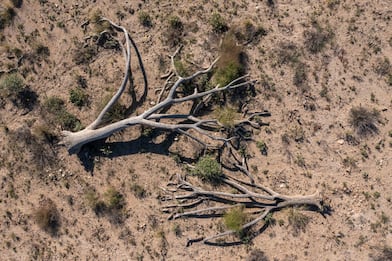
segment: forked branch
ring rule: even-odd
[[[118,100],[123,93],[129,80],[131,69],[130,63],[131,59],[131,46],[135,47],[134,42],[125,28],[116,24],[108,19],[104,18],[115,30],[123,32],[125,39],[125,46],[120,42],[124,53],[125,63],[125,73],[120,87],[95,120],[83,130],[77,132],[63,131],[61,144],[66,146],[70,154],[78,153],[82,146],[93,141],[109,137],[114,133],[129,127],[136,125],[141,125],[174,131],[184,134],[190,137],[206,146],[208,145],[203,142],[196,136],[187,131],[192,130],[211,139],[226,142],[231,139],[217,136],[211,130],[211,126],[215,126],[217,131],[222,125],[215,120],[211,119],[199,119],[190,114],[189,115],[175,114],[167,114],[166,112],[172,105],[194,100],[220,92],[246,86],[255,82],[246,75],[239,77],[224,86],[220,86],[207,90],[201,90],[195,89],[193,93],[188,95],[180,96],[178,90],[181,85],[193,80],[201,75],[206,74],[212,71],[218,59],[214,60],[209,67],[198,71],[187,77],[183,77],[177,74],[177,79],[169,89],[167,97],[151,108],[136,116],[131,116],[122,120],[112,123],[102,127],[104,116]],[[178,49],[175,54],[171,56],[172,62],[176,54],[181,49]],[[169,118],[170,122],[163,122]],[[183,120],[187,120],[186,124]]]
[[[172,189],[166,189],[165,191],[172,194],[162,200],[175,202],[173,204],[169,204],[163,207],[163,211],[171,214],[168,219],[175,219],[187,217],[218,216],[222,216],[230,209],[240,206],[244,207],[247,214],[250,217],[245,224],[242,224],[239,230],[233,230],[229,229],[221,233],[200,240],[205,243],[211,243],[218,238],[237,233],[240,231],[246,231],[258,223],[265,220],[266,216],[273,212],[286,207],[304,205],[313,207],[320,211],[323,211],[323,203],[319,192],[310,195],[302,196],[289,196],[281,194],[267,187],[261,185],[244,182],[227,176],[221,179],[222,186],[219,188],[228,187],[232,189],[228,192],[217,190],[206,190],[191,183],[185,180],[181,175],[177,175],[177,182],[171,182],[168,186]]]

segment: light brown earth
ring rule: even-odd
[[[31,110],[22,109],[3,97],[0,104],[0,251],[2,260],[244,260],[256,249],[263,251],[268,260],[387,260],[392,254],[392,65],[386,65],[383,72],[379,67],[387,59],[392,62],[392,5],[390,0],[363,1],[335,0],[313,1],[286,0],[260,1],[243,0],[239,1],[83,1],[43,1],[25,0],[11,23],[1,31],[0,70],[4,72],[15,67],[18,58],[11,49],[18,48],[26,56],[34,52],[39,44],[48,47],[50,54],[45,58],[25,59],[17,69],[28,87],[38,95],[38,104]],[[253,140],[265,140],[269,149],[267,157],[260,154],[254,142],[249,142],[249,165],[260,183],[288,195],[310,194],[317,190],[321,191],[332,212],[324,217],[318,212],[300,210],[311,219],[305,230],[296,235],[288,220],[290,208],[274,213],[276,224],[269,227],[249,243],[227,247],[209,246],[198,242],[186,248],[187,239],[217,234],[222,219],[193,219],[167,220],[168,215],[161,212],[160,196],[171,175],[184,172],[182,163],[176,163],[173,152],[185,157],[194,157],[199,145],[181,136],[169,146],[162,145],[167,133],[162,132],[155,138],[140,138],[142,127],[132,127],[106,141],[119,143],[106,148],[107,155],[95,158],[93,171],[86,170],[77,155],[69,155],[64,147],[45,144],[37,148],[29,136],[17,135],[30,128],[35,136],[43,126],[59,135],[60,127],[48,120],[41,106],[48,97],[57,96],[64,100],[67,110],[78,117],[85,126],[93,120],[104,97],[113,93],[120,84],[124,72],[121,52],[101,49],[90,63],[77,65],[73,58],[78,43],[95,31],[91,24],[84,32],[81,26],[98,9],[105,16],[126,27],[140,49],[149,80],[148,97],[136,113],[150,106],[158,95],[154,90],[162,86],[165,80],[159,77],[168,70],[168,56],[177,48],[167,43],[168,20],[175,14],[184,24],[182,56],[206,67],[217,55],[222,34],[213,33],[210,21],[213,13],[221,14],[233,30],[249,21],[266,29],[268,34],[243,46],[247,56],[247,71],[256,81],[256,94],[247,105],[251,111],[269,110],[273,115],[266,120],[271,124],[253,133]],[[86,196],[93,188],[102,197],[111,186],[119,191],[125,198],[122,223],[115,222],[107,215],[97,216],[87,202]],[[359,138],[349,123],[350,109],[359,105],[379,111],[378,133]],[[50,198],[59,211],[60,226],[55,236],[39,228],[35,214],[41,203]],[[76,75],[85,76],[91,104],[80,109],[69,102],[69,91],[76,86]],[[324,48],[313,54],[306,46],[305,31],[314,30],[315,21],[327,34]],[[303,68],[307,76],[299,87],[294,84],[294,71]],[[152,18],[152,27],[142,26],[138,18],[142,11]],[[140,92],[142,79],[133,57],[133,66],[136,88]],[[146,190],[146,196],[140,199],[134,195],[135,183]],[[289,44],[296,46],[299,56],[295,62],[288,48]],[[359,141],[352,143],[346,138],[350,133]],[[181,235],[175,236],[175,228],[182,230]],[[1,1],[2,10],[9,3]]]

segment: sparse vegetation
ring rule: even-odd
[[[292,228],[292,231],[294,236],[298,236],[301,232],[305,232],[306,227],[308,224],[310,220],[310,218],[299,211],[298,210],[297,208],[292,208],[289,210],[288,217],[289,224]]]
[[[326,45],[326,44],[330,42],[334,35],[332,30],[329,28],[325,28],[321,27],[319,23],[313,20],[312,24],[312,28],[308,30],[304,31],[304,37],[305,39],[304,44],[308,51],[314,54],[318,53],[323,50]]]
[[[72,131],[78,130],[81,126],[81,124],[79,120],[74,115],[70,113],[66,110],[64,101],[61,99],[57,97],[48,97],[44,102],[43,107],[45,111],[46,112],[50,114],[52,118],[55,123],[60,125],[63,129],[70,130],[74,130]]]
[[[11,23],[13,19],[16,15],[16,14],[15,10],[12,7],[8,6],[10,7],[5,7],[2,11],[0,8],[0,30],[4,29],[7,26]]]
[[[253,249],[255,250],[252,250],[246,260],[247,261],[267,261],[269,260],[263,251],[262,251],[258,249]]]
[[[23,90],[24,86],[24,81],[22,77],[18,74],[14,73],[3,76],[0,80],[0,97],[11,97],[9,96],[15,97]]]

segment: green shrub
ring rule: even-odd
[[[146,27],[152,27],[152,21],[151,17],[148,13],[141,11],[143,12],[140,12],[138,16],[140,24]]]
[[[116,210],[122,209],[125,204],[124,198],[122,194],[114,188],[112,187],[110,187],[104,194],[105,202],[108,208],[111,209],[118,209]]]
[[[79,120],[72,114],[67,111],[63,100],[57,97],[50,97],[44,102],[43,107],[46,112],[52,115],[55,123],[60,125],[63,129],[75,131],[80,130],[81,126],[81,124]]]
[[[22,77],[18,74],[14,73],[10,74],[8,74],[4,76],[0,79],[0,97],[7,97],[11,96],[15,97],[23,90],[24,86],[24,81]]]
[[[242,226],[246,224],[247,219],[247,215],[244,211],[244,207],[242,206],[237,206],[239,207],[234,207],[232,208],[224,214],[224,223],[227,228],[234,231],[239,234],[242,232]]]
[[[209,156],[202,156],[196,164],[194,169],[192,173],[197,176],[201,178],[203,180],[210,182],[214,184],[219,184],[224,175],[221,170],[221,166],[220,165],[213,157]]]
[[[210,21],[210,25],[211,25],[214,32],[217,33],[223,33],[227,31],[228,29],[227,23],[226,23],[224,19],[221,15],[217,13],[213,13],[211,18]]]
[[[261,154],[267,156],[268,152],[268,147],[264,141],[262,140],[259,141],[258,142],[257,140],[256,145],[259,150]]]
[[[233,128],[235,125],[235,121],[238,117],[238,115],[235,109],[231,107],[227,106],[223,107],[220,107],[215,110],[216,117],[220,124],[221,123],[224,127],[229,128]]]
[[[349,122],[350,124],[354,129],[358,135],[362,136],[366,136],[370,134],[373,134],[378,133],[378,129],[376,125],[380,120],[380,113],[376,110],[371,110],[367,108],[360,106],[359,107],[355,107],[351,108],[349,116]]]
[[[80,88],[77,88],[70,90],[70,94],[69,98],[71,103],[72,103],[78,107],[82,107],[88,104],[89,98],[88,94],[86,94],[84,90]]]

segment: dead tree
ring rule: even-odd
[[[131,69],[130,63],[131,57],[131,47],[134,43],[126,29],[105,18],[101,20],[109,22],[113,29],[123,32],[125,39],[125,46],[122,44],[125,60],[125,74],[121,85],[118,90],[93,122],[84,129],[77,132],[63,131],[60,144],[65,145],[70,154],[78,153],[83,145],[98,140],[106,138],[119,131],[135,125],[141,125],[178,132],[206,145],[195,135],[188,132],[188,130],[193,130],[198,133],[211,139],[226,142],[230,140],[230,138],[219,137],[211,133],[211,129],[216,130],[222,127],[217,120],[211,119],[202,119],[195,117],[193,113],[186,114],[164,113],[173,105],[190,101],[194,101],[201,98],[209,96],[215,93],[229,90],[249,85],[254,82],[248,79],[248,75],[241,76],[224,86],[217,86],[209,90],[205,90],[199,91],[196,87],[192,94],[179,96],[178,91],[181,85],[186,83],[204,74],[211,72],[219,58],[213,61],[209,67],[198,71],[189,76],[185,77],[178,74],[174,66],[174,58],[179,51],[179,49],[171,56],[171,60],[174,74],[177,76],[177,80],[169,88],[165,85],[160,95],[159,102],[151,108],[136,116],[132,116],[122,120],[103,126],[103,119],[105,115],[118,100],[123,93],[130,79]],[[167,87],[167,97],[161,101],[161,96]]]
[[[166,192],[172,194],[161,198],[162,201],[174,201],[175,203],[164,206],[162,212],[170,213],[169,220],[174,219],[190,217],[210,217],[223,216],[229,209],[241,206],[244,208],[248,216],[252,217],[248,222],[242,225],[239,230],[228,230],[218,234],[204,238],[193,239],[189,240],[188,245],[191,243],[201,241],[207,244],[213,244],[216,239],[220,238],[243,231],[249,230],[259,222],[265,222],[267,215],[283,208],[303,205],[313,207],[317,210],[322,212],[324,209],[322,197],[318,191],[313,194],[304,196],[291,196],[283,195],[267,187],[257,184],[244,182],[236,178],[226,176],[221,179],[221,185],[210,190],[194,185],[181,175],[177,175],[177,180],[169,183],[167,188],[161,188]],[[227,187],[232,188],[227,192],[223,191],[223,187]]]

